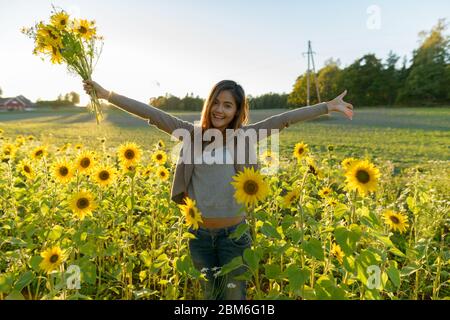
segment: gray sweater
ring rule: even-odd
[[[236,172],[234,164],[227,164],[227,162],[210,164],[212,162],[194,164],[192,176],[189,184],[187,193],[190,198],[196,200],[197,207],[201,213],[203,217],[209,218],[230,217],[245,214],[244,207],[238,204],[234,198],[234,188],[231,183]],[[221,148],[214,151],[223,154],[223,157],[227,156],[231,159],[230,151]]]
[[[146,104],[112,92],[108,101],[111,103],[124,110],[147,120],[149,124],[154,125],[166,133],[171,134],[177,129],[182,128],[194,133],[194,124],[180,119],[152,106]],[[276,129],[281,130],[296,122],[312,119],[328,113],[328,107],[326,103],[321,103],[314,105],[290,110],[255,123],[240,127],[244,133],[249,129],[259,130],[260,129]],[[202,175],[203,169],[194,170],[194,164],[188,164],[179,160],[176,166],[171,189],[171,199],[177,203],[183,203],[183,199],[188,193],[189,186],[194,173]],[[242,171],[246,167],[252,167],[258,170],[258,166],[249,162],[241,164],[235,161],[234,166],[236,172]],[[256,153],[252,145],[246,145],[245,151],[246,153],[245,157],[246,161],[251,158],[251,154]],[[221,176],[214,179],[209,179],[210,183],[221,183]],[[198,191],[194,190],[197,196]],[[232,153],[236,155],[237,151]]]

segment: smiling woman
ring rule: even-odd
[[[189,246],[194,266],[199,270],[207,270],[206,275],[207,281],[201,282],[206,299],[246,299],[246,281],[234,279],[245,272],[245,268],[241,267],[217,279],[217,273],[210,272],[241,256],[252,246],[252,240],[246,220],[247,210],[241,202],[255,204],[263,199],[269,191],[259,173],[257,164],[251,162],[253,150],[250,142],[245,144],[245,159],[243,164],[238,162],[237,151],[227,140],[227,145],[213,150],[214,156],[232,160],[224,163],[209,162],[204,154],[191,153],[193,159],[178,161],[171,190],[171,199],[178,203],[193,227],[189,230],[195,235],[195,239],[190,239]],[[229,135],[223,135],[227,129],[237,133],[263,130],[282,129],[293,123],[317,117],[333,111],[341,112],[351,119],[353,115],[353,106],[343,101],[346,92],[328,102],[288,111],[247,126],[249,107],[244,90],[239,84],[231,80],[223,80],[214,85],[204,103],[200,123],[200,128],[189,122],[182,120],[154,107],[123,96],[105,89],[96,82],[88,80],[84,82],[84,88],[89,95],[94,92],[99,97],[126,111],[148,120],[149,124],[155,125],[166,133],[177,136],[178,130],[184,130],[192,140],[199,138],[196,133],[200,131],[203,151],[209,146],[206,138],[211,128],[221,133],[225,142]],[[242,232],[236,240],[229,236],[239,228]],[[191,146],[197,144],[191,140]],[[243,228],[248,231],[242,233]],[[198,162],[197,155],[201,158]],[[233,184],[238,188],[233,189]]]

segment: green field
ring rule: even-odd
[[[303,141],[309,145],[311,149],[319,153],[326,152],[328,145],[334,145],[336,155],[343,157],[347,156],[362,157],[366,154],[374,159],[390,160],[398,168],[403,168],[418,164],[425,164],[431,161],[449,161],[450,131],[450,108],[357,108],[352,122],[335,113],[328,117],[325,116],[314,120],[296,124],[283,131],[280,136],[280,148],[282,156],[288,156],[296,142]],[[133,140],[145,147],[149,147],[160,138],[169,143],[170,136],[149,125],[143,120],[120,110],[107,110],[105,121],[98,127],[92,115],[83,110],[59,110],[45,109],[40,111],[26,112],[0,112],[0,127],[5,130],[5,135],[32,134],[47,143],[58,145],[67,142],[80,142],[93,148],[97,142],[96,137],[106,137],[108,147],[114,147],[126,140]],[[250,112],[252,122],[258,121],[266,117],[285,111],[278,109],[271,110],[254,110]],[[195,112],[173,113],[180,118],[192,121],[199,119],[201,113]]]

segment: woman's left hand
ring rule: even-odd
[[[329,112],[333,111],[340,112],[344,113],[350,120],[352,120],[353,114],[353,105],[342,100],[347,93],[346,89],[344,92],[332,100],[327,102],[326,101],[328,108]]]

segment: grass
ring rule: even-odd
[[[289,156],[293,145],[300,140],[309,144],[312,150],[320,153],[327,152],[327,145],[334,145],[335,153],[340,157],[352,156],[359,157],[366,155],[374,159],[390,160],[398,169],[431,161],[447,161],[449,157],[450,135],[450,108],[360,108],[355,110],[354,119],[350,121],[339,114],[333,113],[330,117],[324,116],[317,119],[296,124],[282,131],[280,135],[280,149],[282,156]],[[4,129],[6,134],[19,135],[34,135],[46,143],[59,145],[65,142],[80,142],[94,149],[98,141],[95,137],[106,137],[108,146],[113,148],[126,140],[133,140],[148,148],[160,138],[169,143],[170,137],[156,128],[148,125],[146,121],[120,110],[106,110],[106,120],[97,126],[92,115],[84,110],[66,108],[58,110],[43,108],[42,110],[30,112],[0,112],[0,127]],[[271,110],[251,110],[251,122],[259,121],[267,117],[285,111],[280,109]],[[198,120],[201,115],[197,112],[174,112],[173,114],[186,120],[193,121]]]

